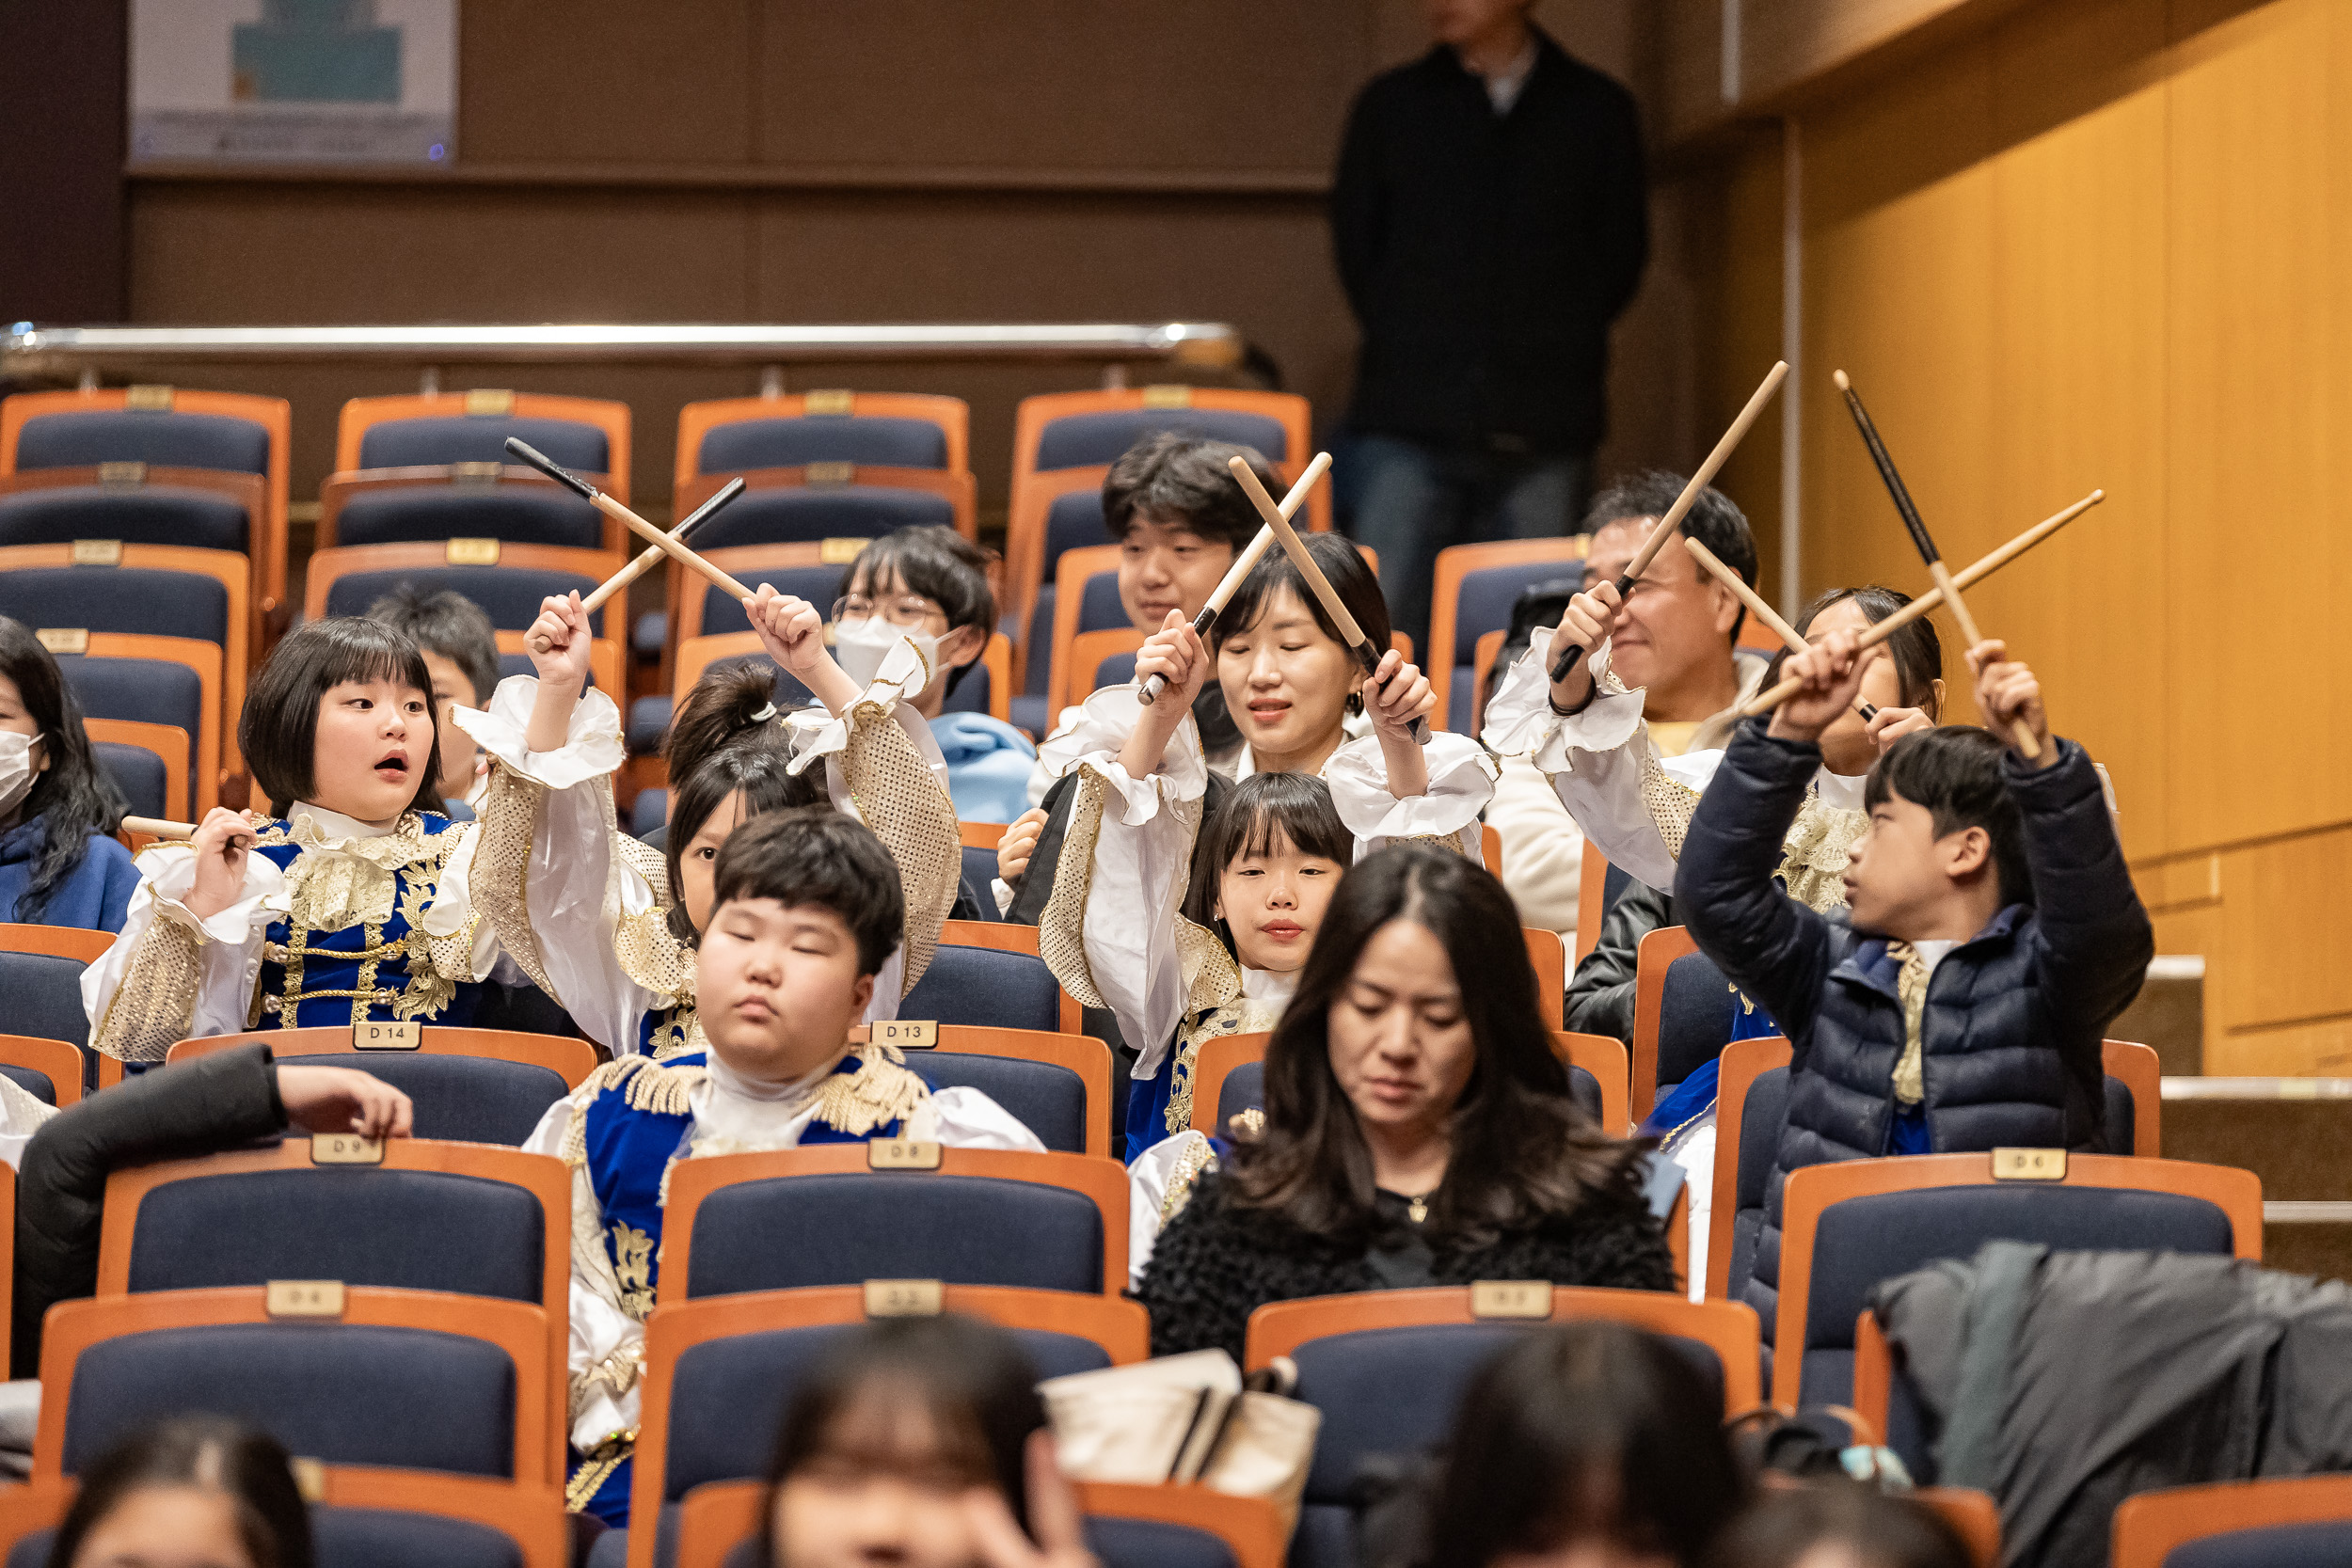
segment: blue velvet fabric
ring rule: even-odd
[[[754,590],[762,584],[772,585],[780,594],[800,597],[828,612],[846,586],[849,568],[845,565],[815,565],[768,568],[739,574]],[[701,587],[705,594],[703,624],[699,635],[709,636],[744,632],[751,629],[740,601],[720,587],[703,585],[698,580],[691,588]]]
[[[116,838],[88,834],[81,862],[64,880],[51,888],[39,911],[24,911],[18,909],[47,842],[45,820],[38,816],[0,833],[0,922],[27,923],[119,932],[139,877],[129,852]]]
[[[946,434],[942,427],[928,420],[887,416],[810,415],[794,418],[743,420],[714,426],[704,434],[696,457],[698,473],[714,474],[834,462],[909,467],[945,468],[948,458]]]
[[[287,957],[276,960],[265,954],[260,972],[261,1028],[348,1026],[362,1018],[377,1022],[392,1021],[396,1003],[378,994],[358,998],[362,970],[370,970],[373,988],[405,994],[410,983],[413,959],[405,950],[385,951],[409,935],[410,924],[402,907],[415,897],[431,898],[440,868],[430,860],[396,868],[398,890],[391,918],[378,927],[357,925],[328,932],[309,927],[296,934],[282,914],[266,927],[265,942]],[[477,982],[458,981],[451,997],[420,1021],[448,1027],[469,1024],[482,987]],[[305,852],[294,842],[262,843],[254,850],[285,871]],[[454,847],[450,818],[432,813],[421,813],[426,836]],[[299,994],[294,994],[291,942],[309,950],[300,958]],[[275,819],[263,829],[263,839],[287,829],[286,822]]]
[[[27,420],[21,429],[16,462],[20,469],[87,467],[117,461],[137,461],[154,466],[208,468],[260,474],[267,473],[270,443],[268,431],[257,422],[230,416],[129,409],[43,415]]]
[[[2319,1564],[2352,1562],[2352,1519],[2295,1525],[2280,1525],[2213,1534],[2184,1544],[2166,1555],[2162,1568],[2311,1568]]]
[[[360,1064],[369,1073],[408,1095],[413,1104],[415,1137],[520,1147],[551,1104],[569,1091],[563,1076],[545,1067],[485,1057],[376,1052]],[[279,1053],[274,1058],[281,1065],[352,1066],[349,1054],[306,1056]]]
[[[0,497],[0,546],[61,543],[83,539],[117,539],[128,544],[153,544],[244,552],[248,548],[249,522],[243,505],[220,493],[165,485],[115,486],[99,484],[56,486]]]
[[[1486,632],[1507,628],[1519,594],[1530,586],[1558,578],[1581,577],[1579,562],[1555,560],[1487,568],[1465,574],[1460,580],[1456,600],[1448,729],[1470,735],[1477,641]],[[1436,650],[1423,651],[1423,667],[1435,665]]]
[[[197,772],[203,763],[196,749],[206,711],[201,679],[195,667],[163,659],[59,655],[56,663],[87,717],[164,724],[180,728],[190,737],[189,800],[199,799]]]
[[[1069,549],[1117,543],[1107,530],[1099,489],[1067,491],[1055,497],[1048,504],[1045,524],[1045,545],[1041,565],[1042,582],[1053,583],[1061,555]]]

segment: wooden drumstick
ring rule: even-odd
[[[2094,489],[2092,493],[2025,531],[1954,576],[1957,587],[1967,588],[2010,562],[2104,499],[2104,489]],[[1931,589],[1869,628],[1857,640],[1857,650],[1882,643],[1902,626],[1928,613],[1945,602],[1942,588]],[[1802,680],[1792,677],[1750,700],[1740,710],[1742,717],[1757,717],[1772,711],[1802,689]]]
[[[1809,645],[1803,636],[1768,605],[1743,579],[1696,539],[1686,538],[1685,546],[1702,568],[1723,584],[1770,630],[1781,639],[1790,651],[1801,654],[1808,650]],[[1857,699],[1853,706],[1866,723],[1874,719],[1878,710],[1873,705]]]
[[[198,824],[134,816],[126,816],[120,820],[119,831],[126,833],[136,833],[166,840],[185,840],[193,838],[198,830]]]
[[[666,558],[660,547],[648,547],[582,600],[582,612],[592,612]],[[736,499],[746,488],[746,482],[738,475],[670,531],[669,538],[682,543],[700,524]],[[553,644],[541,634],[531,639],[532,652],[547,654]]]
[[[753,591],[610,496],[553,462],[520,438],[509,436],[504,448],[517,458],[574,490],[599,510],[615,518],[660,549],[739,599],[755,597]]]
[[[1900,516],[1963,635],[1965,646],[1974,647],[1983,639],[1900,477],[1847,373],[1837,369],[1832,378],[1844,396],[1851,415]],[[2041,750],[2030,727],[2022,717],[2012,721],[2011,733],[2021,752],[2029,759],[2039,758]]]
[[[1267,493],[1246,459],[1236,454],[1228,465],[1285,552],[1315,595],[1367,674],[1376,673],[1385,651],[1374,648],[1271,496]],[[1431,736],[1425,716],[1414,719],[1408,734],[1417,744],[1427,745]]]
[[[1655,527],[1617,581],[1616,588],[1621,599],[1629,594],[1663,545],[1737,447],[1785,380],[1788,370],[1787,362],[1777,360],[1708,457],[1691,476],[1682,492]],[[1573,643],[1559,654],[1549,673],[1555,685],[1571,674],[1584,651]]]
[[[1262,527],[1260,533],[1247,546],[1219,581],[1192,625],[1195,634],[1205,639],[1221,611],[1275,541],[1271,528]],[[1327,452],[1318,452],[1279,505],[1284,517],[1293,516],[1323,474],[1329,468],[1331,460]],[[1154,673],[1144,685],[1137,696],[1141,705],[1152,705],[1167,684],[1164,675]]]

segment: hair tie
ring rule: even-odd
[[[777,710],[771,701],[756,712],[750,716],[750,721],[755,723],[769,721],[777,717]]]

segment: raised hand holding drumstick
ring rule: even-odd
[[[1965,657],[1978,681],[1977,699],[1989,726],[2014,736],[2014,749],[2037,769],[2051,768],[2059,760],[2057,749],[2052,744],[2039,682],[2027,665],[2008,659],[2004,641],[1988,638],[1968,649]],[[2030,737],[2034,746],[2024,744]]]
[[[593,638],[586,606],[577,591],[544,598],[541,612],[527,633],[527,644],[538,684],[524,739],[528,749],[537,753],[561,750],[567,742],[571,715],[588,683]]]
[[[1169,610],[1160,629],[1149,637],[1137,653],[1134,674],[1146,690],[1156,681],[1164,696],[1172,692],[1176,701],[1155,701],[1143,706],[1135,728],[1117,759],[1132,778],[1141,779],[1156,770],[1168,744],[1213,672],[1215,661],[1203,641],[1198,622],[1186,622],[1180,610]]]
[[[742,600],[746,614],[771,657],[803,684],[834,717],[846,713],[860,694],[860,688],[843,672],[825,645],[822,615],[810,602],[780,593],[764,582],[756,593]]]
[[[1768,732],[1776,737],[1818,742],[1823,731],[1853,705],[1871,663],[1884,653],[1883,646],[1861,647],[1858,634],[1841,629],[1790,656],[1784,666],[1790,679],[1799,683],[1799,691],[1776,709]]]

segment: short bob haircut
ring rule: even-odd
[[[2001,737],[1975,726],[1953,725],[1915,732],[1901,738],[1874,763],[1865,786],[1865,810],[1874,810],[1894,797],[1928,809],[1938,839],[1973,826],[1987,832],[2003,906],[2035,903],[2020,811],[2008,786],[2002,763],[2008,745]]]
[[[1310,611],[1322,633],[1343,647],[1347,644],[1320,600],[1285,552],[1270,549],[1244,580],[1217,618],[1208,638],[1211,654],[1219,653],[1226,641],[1253,628],[1279,594],[1286,591]],[[1361,551],[1351,540],[1335,533],[1311,533],[1300,536],[1304,546],[1378,655],[1388,653],[1392,636],[1390,616],[1377,578]],[[1351,713],[1361,710],[1360,693],[1350,692],[1347,707]]]
[[[763,725],[706,754],[675,791],[664,847],[670,900],[666,922],[673,936],[690,948],[700,941],[687,911],[682,879],[682,860],[698,833],[728,796],[740,792],[742,819],[728,842],[740,835],[755,817],[801,808],[830,810],[830,800],[815,768],[795,775],[790,769],[791,755],[785,741]],[[891,887],[898,888],[894,869]]]
[[[1422,1568],[1487,1568],[1505,1555],[1550,1555],[1578,1543],[1598,1541],[1692,1568],[1744,1500],[1745,1483],[1723,1429],[1722,1396],[1664,1339],[1620,1323],[1589,1320],[1538,1328],[1485,1363],[1462,1399],[1436,1488]]]
[[[419,646],[407,634],[374,619],[346,616],[309,622],[293,629],[278,645],[251,682],[238,727],[238,747],[277,816],[283,816],[299,801],[310,800],[315,785],[315,745],[321,704],[328,691],[342,683],[386,681],[416,689],[425,700],[428,721],[438,725],[430,677]],[[437,786],[440,767],[436,730],[408,810],[439,813],[444,809]]]
[[[273,1436],[229,1418],[199,1415],[166,1419],[135,1432],[82,1471],[80,1490],[56,1535],[47,1560],[51,1568],[71,1568],[91,1531],[135,1492],[151,1488],[192,1488],[223,1494],[231,1500],[240,1543],[256,1568],[311,1568],[314,1558],[309,1513],[293,1473],[289,1453]]]
[[[1302,853],[1335,861],[1343,872],[1353,859],[1353,838],[1339,818],[1327,784],[1313,775],[1282,772],[1255,774],[1228,789],[1200,832],[1182,912],[1188,921],[1215,930],[1231,952],[1233,945],[1229,927],[1216,914],[1223,871],[1244,856],[1275,854],[1284,843]]]
[[[1931,721],[1941,717],[1935,684],[1944,672],[1941,641],[1929,617],[1921,616],[1899,627],[1883,644],[1895,664],[1902,705],[1921,709]],[[1831,589],[1813,599],[1804,610],[1794,625],[1801,636],[1809,632],[1815,620],[1827,610],[1850,600],[1855,603],[1868,625],[1875,626],[1912,602],[1911,596],[1882,585]],[[1773,655],[1762,684],[1767,688],[1777,683],[1788,654],[1785,649]]]
[[[898,870],[892,855],[869,828],[832,809],[800,808],[770,813],[739,828],[719,850],[714,876],[713,910],[732,900],[771,898],[789,908],[814,906],[833,911],[857,942],[860,975],[877,974],[902,940],[905,904]]]
[[[1768,1490],[1723,1532],[1706,1560],[1707,1568],[1795,1568],[1827,1544],[1845,1547],[1838,1560],[1868,1568],[1969,1568],[1974,1557],[1953,1528],[1933,1510],[1915,1498],[1886,1495],[1868,1485],[1834,1475],[1802,1485]]]
[[[20,809],[20,822],[43,821],[42,845],[12,919],[36,924],[50,898],[83,865],[93,837],[112,835],[130,808],[119,788],[97,758],[78,702],[52,655],[26,626],[0,615],[0,673],[14,683],[25,713],[34,721],[49,767],[35,773]]]
[[[1238,553],[1263,526],[1253,503],[1227,467],[1233,456],[1245,457],[1267,491],[1279,497],[1287,486],[1262,453],[1248,447],[1164,432],[1141,439],[1109,467],[1101,496],[1102,512],[1110,538],[1122,543],[1139,520],[1184,529]]]
[[[968,626],[981,628],[981,650],[996,624],[996,604],[986,576],[991,554],[950,527],[937,525],[903,528],[868,543],[852,563],[842,588],[842,597],[862,592],[870,594],[876,581],[894,581],[899,592],[920,595],[936,603],[945,614],[950,634]],[[977,657],[949,672],[946,689],[951,693],[978,661]]]
[[[1368,1242],[1375,1220],[1375,1187],[1369,1146],[1331,1068],[1327,1028],[1364,949],[1382,927],[1399,918],[1422,924],[1442,943],[1457,979],[1477,1060],[1453,1117],[1453,1158],[1432,1202],[1426,1230],[1434,1242],[1470,1251],[1573,1212],[1592,1198],[1640,1207],[1638,1146],[1607,1137],[1571,1098],[1567,1069],[1554,1053],[1515,906],[1501,883],[1482,867],[1448,849],[1411,844],[1391,846],[1357,863],[1343,879],[1324,917],[1291,1003],[1269,1042],[1264,1067],[1265,1125],[1260,1138],[1236,1148],[1225,1184],[1235,1206],[1270,1212],[1299,1230],[1350,1248]]]
[[[1046,1426],[1046,1412],[1036,1386],[1040,1373],[1009,1332],[967,1317],[947,1315],[874,1319],[843,1332],[798,1386],[782,1420],[766,1477],[768,1493],[761,1513],[765,1563],[783,1568],[790,1560],[789,1544],[774,1539],[777,1490],[821,1463],[876,1465],[922,1459],[951,1470],[962,1485],[990,1487],[1000,1495],[1024,1531],[1029,1531],[1025,1454],[1031,1435]],[[923,1411],[937,1448],[920,1456],[888,1452],[909,1429],[899,1417],[910,1408]]]
[[[1716,488],[1704,487],[1679,527],[1684,537],[1697,540],[1752,588],[1757,576],[1757,555],[1751,529],[1740,508]],[[1672,507],[1688,481],[1684,476],[1653,469],[1623,478],[1594,499],[1585,515],[1583,531],[1589,535],[1609,525],[1633,518],[1661,518]],[[1746,614],[1743,607],[1729,634],[1735,647]]]

